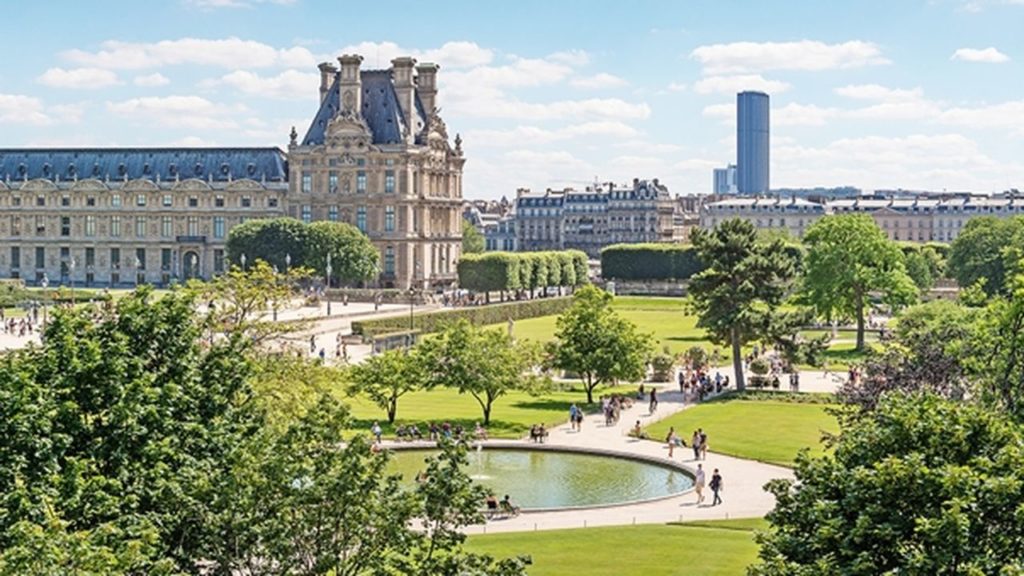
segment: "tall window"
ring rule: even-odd
[[[165,194],[162,198],[162,205],[165,207],[171,207],[173,204],[173,197],[169,194]],[[190,200],[190,206],[192,206],[192,200],[196,197],[192,197]]]
[[[120,248],[110,248],[110,256],[111,268],[115,270],[119,269],[121,263],[120,254]]]
[[[173,225],[171,216],[163,216],[161,220],[161,236],[168,238],[172,236],[173,232]]]
[[[121,207],[122,204],[121,199],[121,195],[119,194],[112,194],[111,199],[111,206],[114,207]]]
[[[198,216],[188,216],[187,221],[187,236],[199,236]]]
[[[113,237],[121,237],[121,217],[116,215],[111,217],[110,236]]]
[[[395,206],[385,206],[385,213],[384,228],[386,232],[393,232],[395,229]]]
[[[95,215],[85,215],[85,237],[94,237],[96,233],[96,219]]]
[[[338,205],[330,205],[328,211],[328,220],[334,222],[338,221]]]
[[[138,194],[136,198],[136,205],[140,207],[142,207],[146,206],[146,198],[145,194]]]
[[[215,198],[215,207],[224,207],[225,203],[225,200],[223,195],[217,195]]]
[[[62,216],[60,219],[61,223],[61,236],[65,237],[70,236],[71,228],[70,217],[66,216]]]
[[[95,248],[91,247],[87,247],[85,250],[85,266],[90,267],[95,266]]]
[[[329,193],[338,193],[338,174],[334,171],[330,171],[328,176],[329,180]]]
[[[11,246],[10,250],[11,269],[17,269],[21,267],[20,247],[16,246]]]
[[[224,273],[224,250],[220,249],[214,249],[214,273]]]
[[[35,266],[37,269],[41,269],[45,268],[45,247],[36,247],[35,254]]]
[[[366,208],[362,206],[357,208],[356,221],[356,225],[359,230],[365,233],[367,228],[366,223]]]
[[[311,211],[311,205],[302,205],[301,210],[301,218],[304,223],[309,224],[312,218]]]
[[[146,270],[146,252],[144,248],[136,248],[136,260],[135,264],[138,270]]]
[[[21,236],[21,216],[11,216],[11,236]]]
[[[395,193],[395,174],[394,170],[386,170],[385,175],[385,193]]]
[[[301,192],[306,193],[312,193],[312,174],[307,171],[303,171],[301,178]]]
[[[161,271],[170,271],[171,267],[171,263],[172,257],[171,249],[167,248],[163,248],[161,251]]]
[[[135,220],[135,236],[140,238],[146,236],[145,227],[145,217],[141,216],[137,216]]]
[[[357,180],[356,193],[365,193],[367,184],[366,173],[364,170],[359,170],[357,173]]]
[[[225,221],[224,217],[217,216],[219,217],[214,217],[213,221],[214,237],[217,238],[224,238],[225,234]]]
[[[391,246],[387,246],[385,250],[384,259],[384,273],[387,275],[394,275],[395,271],[395,259],[394,248]]]

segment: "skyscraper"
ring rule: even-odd
[[[718,195],[734,194],[737,190],[736,181],[737,168],[735,164],[730,164],[725,168],[717,168],[713,170],[713,188],[712,193]]]
[[[737,186],[740,194],[763,194],[769,191],[769,96],[763,92],[745,91],[737,94]]]

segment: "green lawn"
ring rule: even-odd
[[[531,425],[541,423],[551,426],[567,423],[569,406],[574,402],[581,408],[587,409],[585,392],[580,389],[553,392],[534,397],[522,392],[514,392],[500,398],[494,404],[488,429],[492,437],[518,438],[526,434]],[[455,390],[440,388],[433,390],[410,393],[399,400],[396,418],[396,425],[417,423],[425,434],[423,423],[449,421],[453,426],[458,424],[471,431],[475,428],[475,422],[482,422],[482,409],[471,395],[459,395]],[[364,398],[343,398],[350,407],[354,418],[353,430],[368,431],[374,421],[378,421],[389,437],[394,429],[387,425],[385,412]],[[595,398],[605,392],[600,387],[595,393]],[[596,403],[590,409],[599,409],[600,405]]]
[[[744,574],[747,567],[757,559],[757,546],[753,540],[754,530],[768,528],[765,520],[753,519],[658,525],[622,526],[470,536],[466,546],[468,550],[498,557],[529,555],[533,559],[528,571],[531,576],[564,575],[597,576],[699,576]]]
[[[694,346],[700,346],[709,351],[719,348],[723,364],[730,361],[732,353],[725,347],[715,347],[706,337],[704,330],[696,327],[697,317],[687,314],[681,298],[620,296],[613,301],[613,307],[621,316],[637,325],[640,331],[652,334],[658,351],[667,346],[671,353],[678,354]],[[824,367],[834,371],[847,369],[851,362],[859,362],[865,355],[853,351],[855,332],[851,330],[840,330],[838,336],[839,342],[831,346],[824,354]],[[516,321],[514,328],[515,337],[547,343],[554,338],[557,317],[553,315]],[[827,330],[809,330],[802,333],[807,337],[816,337],[831,332]],[[877,331],[867,333],[867,342],[877,342]],[[488,326],[494,328],[507,329],[505,323]],[[752,347],[744,347],[744,353],[749,353]]]
[[[688,444],[693,431],[701,427],[707,434],[709,449],[724,454],[786,466],[791,466],[799,450],[809,447],[811,454],[822,454],[825,448],[820,441],[823,431],[834,433],[838,431],[838,425],[834,417],[826,412],[828,405],[764,400],[733,400],[725,397],[689,409],[671,416],[650,426],[647,430],[649,437],[660,440],[665,437],[671,425]]]

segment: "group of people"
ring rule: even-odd
[[[349,359],[347,342],[344,339],[343,334],[339,331],[335,338],[335,345],[334,358],[341,362],[348,362]],[[317,336],[314,334],[310,336],[309,345],[309,354],[318,356],[321,362],[325,362],[327,358],[327,353],[326,348],[320,346],[318,352]]]
[[[582,424],[584,417],[584,413],[574,402],[570,407],[569,413],[570,419],[570,429],[577,432],[581,431]]]
[[[35,323],[28,317],[23,317],[19,319],[13,318],[2,318],[2,312],[0,312],[0,329],[4,333],[19,337],[24,337],[33,333],[36,327]]]
[[[715,506],[722,503],[720,493],[723,489],[724,484],[719,469],[715,468],[709,483],[706,479],[706,475],[703,469],[702,464],[698,464],[694,479],[694,487],[698,505],[704,502],[705,498],[704,491],[706,485],[713,493],[713,501],[711,506]]]
[[[605,417],[606,426],[612,426],[618,423],[620,416],[621,410],[630,408],[634,402],[628,397],[617,394],[601,397],[602,411]]]
[[[530,429],[530,440],[536,443],[544,443],[550,432],[545,428],[544,423],[532,425]]]
[[[729,377],[716,371],[713,379],[705,367],[693,368],[685,367],[678,372],[678,384],[685,401],[688,396],[692,402],[702,402],[707,395],[720,393],[730,385]]]

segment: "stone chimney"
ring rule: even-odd
[[[410,57],[400,57],[392,60],[392,73],[394,86],[401,111],[406,123],[407,131],[405,135],[408,143],[413,143],[415,136],[416,129],[415,118],[415,94],[413,76],[413,70],[417,60]]]
[[[337,59],[341,67],[340,86],[340,105],[339,112],[351,114],[357,117],[361,114],[361,84],[360,67],[363,57],[358,55],[343,55]]]
[[[416,81],[417,91],[425,112],[429,117],[436,105],[436,99],[437,91],[436,78],[439,67],[437,64],[429,63],[422,63],[416,67],[417,75]]]
[[[327,96],[330,87],[336,73],[337,69],[334,65],[328,62],[323,62],[318,65],[319,70],[321,75],[321,79],[319,92],[320,96],[320,102],[323,103]]]

